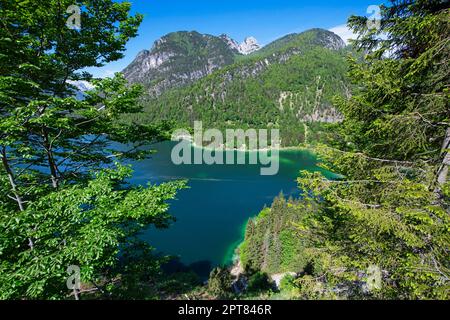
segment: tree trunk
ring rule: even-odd
[[[3,146],[1,152],[2,163],[5,170],[8,176],[9,181],[11,186],[11,189],[14,195],[16,201],[19,207],[20,211],[24,211],[25,210],[24,206],[24,202],[17,189],[17,185],[15,179],[14,174],[9,164],[7,157],[6,151],[6,147]],[[35,249],[34,248],[34,242],[32,238],[28,238],[28,244],[31,250]]]
[[[17,186],[14,175],[8,161],[6,153],[6,149],[3,145],[1,153],[2,161],[3,166],[7,174],[11,187],[11,189],[14,195],[16,201],[19,207],[20,211],[24,211],[24,203],[22,198],[17,190]]]
[[[450,162],[450,151],[449,153],[450,145],[450,128],[448,128],[446,132],[446,135],[443,143],[442,150],[442,161],[439,168],[437,172],[436,181],[437,185],[435,191],[436,193],[441,194],[441,189],[443,185],[447,182],[449,170]]]
[[[50,170],[52,183],[53,188],[57,189],[59,185],[58,173],[58,169],[56,165],[56,163],[53,156],[52,146],[50,142],[48,137],[48,133],[47,133],[44,128],[43,139],[43,140],[47,155],[47,158]]]

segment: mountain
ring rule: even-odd
[[[228,45],[228,47],[236,53],[241,53],[241,45],[235,40],[226,34],[223,34],[218,37],[221,39]]]
[[[342,117],[332,105],[332,100],[335,95],[350,95],[350,86],[346,78],[347,67],[346,56],[348,51],[343,40],[332,32],[320,29],[313,29],[302,33],[289,35],[273,42],[261,49],[248,55],[235,55],[235,62],[217,68],[214,72],[183,87],[166,91],[158,97],[150,97],[145,102],[145,113],[130,120],[145,122],[163,120],[175,121],[181,126],[191,126],[194,120],[202,120],[205,126],[221,129],[230,128],[280,128],[282,136],[282,144],[286,146],[297,145],[311,139],[316,139],[320,132],[318,123],[332,123],[341,121]],[[236,49],[236,41],[226,47]]]
[[[288,48],[303,47],[307,45],[315,45],[323,47],[332,50],[340,50],[346,47],[344,40],[334,33],[330,31],[322,29],[317,28],[315,29],[311,29],[305,32],[301,33],[297,33],[289,34],[270,43],[260,50],[258,53],[262,54],[266,54],[274,52]]]
[[[259,50],[261,48],[257,41],[254,37],[247,37],[244,41],[244,42],[239,45],[239,52],[242,54],[247,55]]]
[[[240,44],[238,44],[235,40],[231,38],[227,35],[223,34],[219,36],[233,51],[239,53],[243,55],[248,55],[260,49],[261,47],[258,42],[254,37],[248,37]]]
[[[157,96],[169,89],[184,86],[206,76],[223,67],[234,63],[237,55],[248,54],[260,48],[255,38],[249,37],[241,45],[226,35],[222,35],[218,37],[199,33],[194,31],[190,32],[183,31],[168,34],[155,42],[151,50],[142,50],[130,65],[122,71],[125,77],[130,83],[141,83],[147,88],[150,95]]]
[[[73,93],[75,97],[79,100],[84,100],[85,98],[85,92],[91,90],[92,90],[96,87],[94,85],[87,81],[77,80],[79,81],[68,81],[68,83],[74,87],[73,89]]]
[[[147,87],[150,94],[154,95],[158,95],[168,89],[185,85],[201,78],[221,68],[234,62],[236,53],[220,38],[214,36],[201,34],[194,31],[192,32],[177,32],[168,34],[155,42],[151,50],[145,50],[140,52],[132,63],[123,70],[124,77],[132,83],[142,83]]]

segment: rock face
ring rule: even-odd
[[[249,125],[267,127],[277,123],[296,128],[303,122],[319,122],[332,123],[342,121],[342,115],[332,107],[332,98],[337,94],[349,95],[350,86],[346,78],[346,45],[340,37],[329,31],[321,29],[312,29],[301,33],[288,35],[275,41],[260,49],[255,38],[248,38],[241,44],[224,34],[218,37],[193,33],[177,33],[169,35],[156,42],[152,50],[141,52],[131,66],[123,72],[131,82],[143,83],[153,95],[153,99],[146,100],[145,117],[146,121],[171,120],[187,124],[195,120],[214,121],[214,125]],[[298,139],[303,134],[299,132],[294,139]]]
[[[258,41],[253,37],[248,37],[240,44],[236,41],[227,35],[223,34],[219,36],[230,48],[232,50],[240,54],[244,55],[248,55],[260,49],[261,47],[258,43]]]
[[[131,83],[140,83],[145,85],[152,96],[157,96],[169,89],[184,86],[206,76],[219,69],[235,62],[236,56],[243,55],[247,55],[254,52],[260,48],[255,38],[251,37],[246,38],[244,42],[240,44],[224,33],[218,37],[199,33],[194,31],[188,32],[182,31],[169,34],[156,41],[151,49],[141,51],[130,65],[122,71],[126,79]]]
[[[239,43],[227,35],[225,34],[223,34],[219,36],[229,47],[229,48],[239,54],[241,49]]]
[[[238,52],[233,46],[232,39],[229,39],[229,43],[222,38],[203,34],[193,31],[194,32],[176,32],[167,35],[155,42],[151,50],[144,50],[139,53],[135,59],[123,72],[126,79],[131,83],[140,83],[147,87],[150,94],[156,96],[169,89],[186,85],[210,74],[216,70],[233,63]]]
[[[251,54],[252,53],[260,49],[261,48],[257,41],[254,37],[247,37],[244,41],[244,42],[239,45],[239,52],[245,55]]]
[[[335,34],[331,32],[324,32],[320,38],[319,40],[324,46],[325,47],[332,50],[340,50],[346,47],[344,40]]]

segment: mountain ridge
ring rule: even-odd
[[[224,66],[231,64],[235,61],[235,57],[236,53],[221,39],[211,35],[201,34],[195,31],[182,31],[170,33],[155,41],[153,47],[149,50],[144,50],[139,53],[131,64],[125,68],[122,72],[127,80],[131,83],[142,83],[148,90],[149,94],[156,96],[169,89],[183,86],[201,78]]]
[[[253,52],[257,51],[262,48],[261,47],[258,42],[254,37],[250,36],[251,37],[246,37],[243,42],[239,44],[239,43],[228,35],[226,34],[222,34],[218,37],[225,41],[230,48],[236,52],[243,55],[248,55],[253,53]]]
[[[222,67],[186,86],[169,90],[157,97],[149,96],[144,103],[144,114],[130,120],[141,122],[164,120],[174,121],[179,125],[184,127],[192,125],[193,121],[200,120],[208,126],[221,129],[228,128],[257,128],[278,127],[282,129],[283,146],[290,146],[305,142],[307,130],[312,139],[315,130],[309,130],[301,123],[334,123],[342,120],[342,116],[332,105],[332,98],[336,95],[349,95],[351,90],[346,78],[347,67],[345,58],[347,53],[345,44],[342,39],[333,33],[322,29],[313,29],[299,34],[292,35],[281,41],[276,41],[249,55],[237,55],[234,63]]]
[[[126,79],[131,83],[140,83],[144,85],[151,96],[158,96],[168,90],[188,85],[211,74],[216,71],[242,60],[256,56],[261,56],[283,48],[288,49],[294,49],[299,46],[303,46],[304,37],[311,32],[319,33],[320,37],[312,37],[311,44],[320,45],[336,50],[344,48],[345,44],[341,38],[332,32],[322,29],[312,29],[301,33],[288,35],[274,41],[261,48],[254,37],[247,37],[240,45],[236,40],[225,34],[217,36],[206,34],[202,34],[196,31],[180,31],[170,33],[155,41],[151,49],[141,50],[131,64],[122,71]],[[296,50],[293,50],[294,55]]]

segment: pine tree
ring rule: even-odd
[[[324,167],[342,175],[342,179],[335,181],[326,180],[322,175],[304,172],[298,182],[302,190],[312,190],[305,197],[315,199],[321,210],[308,212],[308,221],[301,226],[302,233],[309,242],[310,250],[319,271],[317,277],[327,285],[329,290],[340,284],[346,284],[351,295],[384,298],[406,299],[449,298],[450,261],[448,249],[450,244],[450,200],[448,176],[450,131],[449,110],[449,81],[450,25],[448,4],[444,1],[410,1],[392,1],[391,5],[382,7],[381,29],[371,29],[365,17],[351,17],[349,24],[360,36],[353,44],[365,53],[364,60],[350,59],[350,76],[357,88],[349,99],[337,99],[336,103],[345,117],[340,137],[333,146],[321,146],[317,148]],[[368,280],[372,268],[380,268],[382,286],[374,288],[365,293],[356,280]]]

